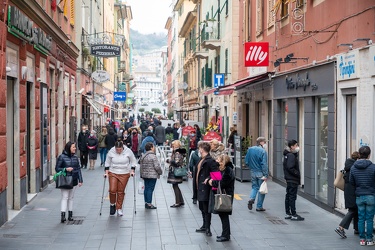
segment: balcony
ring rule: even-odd
[[[202,39],[202,47],[211,50],[218,50],[221,46],[221,42],[219,33],[217,29],[213,27],[205,27],[202,31],[201,35]]]

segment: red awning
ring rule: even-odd
[[[215,88],[208,90],[204,92],[204,95],[206,95],[214,93],[217,89]]]
[[[232,89],[227,89],[223,90],[225,89],[220,89],[219,93],[217,94],[220,95],[230,95],[235,91]]]
[[[231,90],[233,93],[233,90],[236,90],[240,88],[244,87],[249,84],[265,79],[268,77],[268,73],[266,73],[264,74],[253,77],[249,77],[238,81],[233,84],[226,86],[220,89],[219,95],[223,92],[225,91],[226,92],[222,94],[225,95],[226,95],[226,93],[232,94],[228,92]]]

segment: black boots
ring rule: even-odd
[[[72,211],[68,211],[68,221],[73,221],[72,215],[73,217],[73,212]]]
[[[61,223],[64,223],[66,220],[65,215],[66,213],[65,212],[61,212]]]

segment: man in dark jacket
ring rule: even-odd
[[[170,123],[168,123],[168,125],[165,130],[165,133],[168,134],[173,134],[173,128],[172,128]]]
[[[166,140],[166,133],[165,129],[161,124],[161,122],[159,125],[155,127],[155,138],[158,146],[163,146],[163,145]]]
[[[196,204],[197,202],[197,192],[196,173],[197,169],[196,168],[200,160],[201,160],[199,150],[197,149],[192,152],[191,153],[189,160],[189,170],[193,178],[193,185],[193,204]]]
[[[350,172],[350,183],[356,187],[355,194],[356,192],[356,202],[358,209],[358,228],[360,241],[360,245],[374,245],[373,236],[373,223],[375,207],[375,164],[368,160],[371,153],[371,149],[367,146],[362,146],[359,150],[360,158],[353,165]],[[366,231],[365,228],[365,222],[366,224]]]
[[[300,185],[300,177],[301,179],[300,173],[298,157],[299,148],[298,144],[296,140],[288,140],[288,145],[285,149],[283,154],[284,156],[283,168],[284,170],[284,177],[287,183],[286,193],[285,200],[285,208],[286,214],[285,219],[289,219],[295,221],[303,221],[304,218],[297,214],[295,205],[297,197],[298,186]]]
[[[87,143],[89,135],[90,134],[88,130],[87,125],[82,125],[82,128],[78,136],[78,147],[80,151],[80,160],[82,168],[87,168],[88,158],[88,152]]]
[[[108,151],[115,146],[115,142],[117,141],[117,135],[114,130],[113,128],[110,128],[107,135],[106,136],[104,140],[105,140],[106,147]]]
[[[205,232],[206,236],[213,236],[210,230],[211,218],[211,213],[209,213],[209,201],[210,197],[211,187],[208,182],[210,179],[210,173],[213,172],[219,171],[219,165],[209,154],[211,148],[208,142],[201,141],[198,145],[198,148],[201,155],[201,159],[197,165],[196,177],[197,193],[197,199],[199,202],[199,208],[201,211],[203,219],[203,223],[202,227],[196,230],[196,232]]]

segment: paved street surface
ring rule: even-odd
[[[232,235],[230,242],[216,243],[216,236],[221,234],[221,224],[218,215],[212,215],[212,237],[207,237],[203,234],[194,231],[202,225],[201,214],[197,205],[192,204],[192,195],[191,180],[180,185],[185,199],[185,206],[180,208],[169,208],[174,202],[174,195],[171,185],[167,184],[165,176],[158,180],[155,194],[157,210],[145,210],[142,195],[136,194],[136,215],[134,211],[134,198],[133,179],[129,182],[126,193],[123,217],[109,216],[109,202],[107,194],[104,203],[101,217],[99,213],[101,202],[103,184],[102,169],[98,165],[94,171],[83,170],[84,185],[76,190],[74,201],[74,224],[60,223],[60,190],[54,189],[54,183],[34,198],[13,220],[9,221],[0,228],[0,249],[102,249],[167,250],[186,249],[190,250],[201,249],[350,249],[360,249],[358,237],[354,235],[352,227],[347,231],[348,239],[341,239],[334,231],[341,218],[326,211],[298,196],[297,201],[297,212],[307,220],[300,222],[284,220],[284,187],[269,181],[269,193],[266,197],[264,205],[266,212],[249,211],[247,207],[248,196],[251,188],[251,183],[247,182],[235,182],[235,192],[239,198],[234,201],[234,212],[230,218]]]

